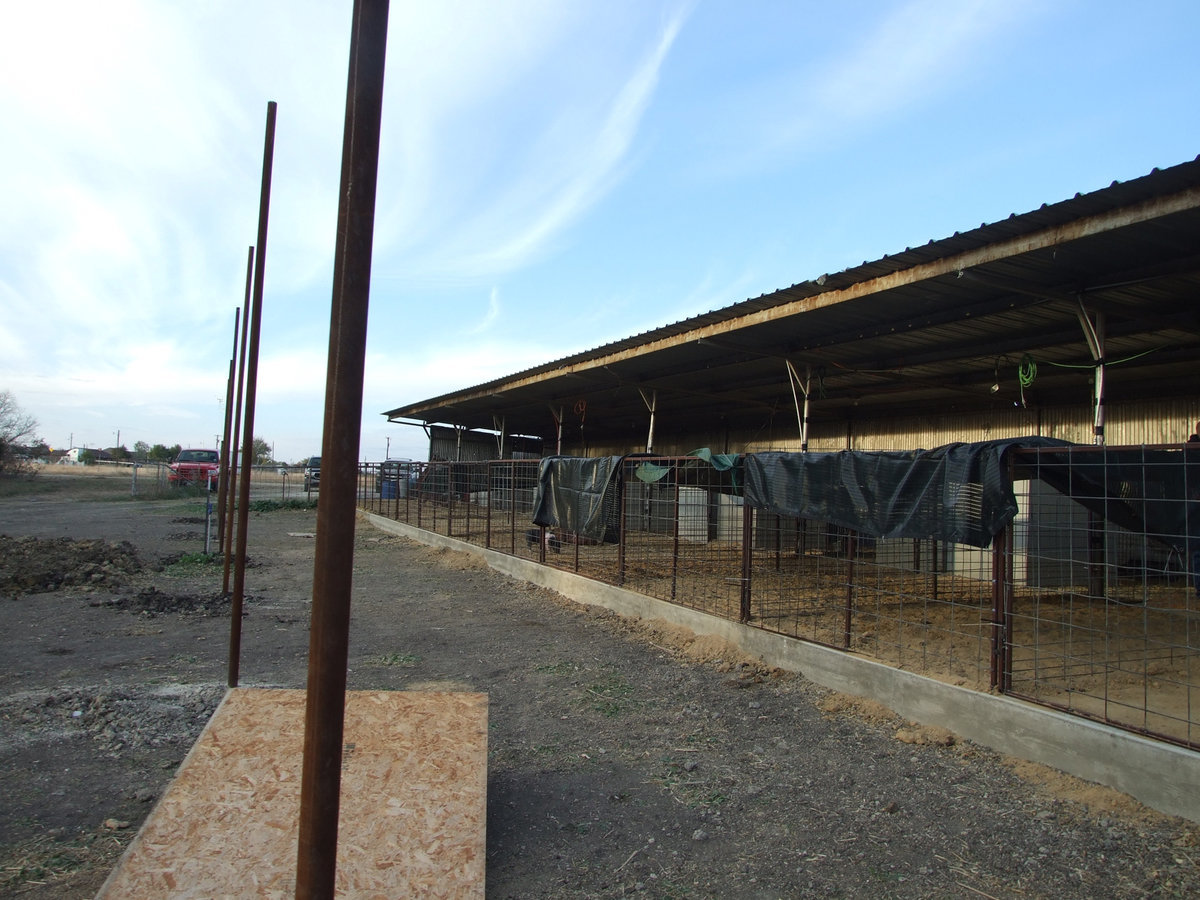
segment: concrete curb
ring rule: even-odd
[[[503,553],[490,550],[370,513],[359,513],[373,527],[429,545],[471,553],[503,574],[551,589],[578,603],[602,607],[628,617],[666,620],[700,634],[718,636],[770,665],[796,672],[827,688],[875,700],[904,718],[926,725],[943,727],[967,739],[1000,752],[1056,768],[1071,775],[1114,788],[1161,812],[1200,822],[1200,753],[1015,699],[962,688],[843,652],[757,629]]]

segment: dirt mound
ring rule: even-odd
[[[152,617],[162,614],[183,614],[216,615],[227,614],[231,606],[231,597],[220,593],[201,595],[168,593],[153,587],[147,587],[139,590],[134,594],[115,597],[93,602],[93,606],[101,606],[133,612],[146,617]]]
[[[127,542],[115,544],[100,540],[17,538],[0,535],[0,595],[15,596],[22,593],[41,593],[72,586],[119,587],[128,576],[141,570],[142,564],[133,545]]]
[[[197,737],[225,692],[222,685],[164,685],[148,690],[103,686],[65,688],[43,693],[29,692],[0,703],[0,719],[16,734],[18,730],[30,734],[49,731],[67,737],[81,730],[95,743],[99,752],[115,755],[128,747],[155,747],[170,743],[186,745]]]

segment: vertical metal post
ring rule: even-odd
[[[230,582],[233,541],[235,503],[233,502],[234,490],[238,482],[238,473],[237,458],[241,425],[241,413],[243,385],[247,344],[246,326],[249,321],[252,292],[252,284],[254,265],[254,246],[248,247],[245,287],[244,308],[242,316],[242,328],[240,349],[238,351],[236,399],[234,406],[230,452],[230,467],[229,494],[227,500],[224,539],[223,595],[230,594]]]
[[[517,473],[515,460],[510,465],[510,538],[511,542],[510,551],[512,555],[516,555],[516,534],[517,528],[516,524],[517,488],[516,483]]]
[[[618,586],[624,585],[626,577],[626,550],[627,530],[626,525],[627,503],[627,488],[628,482],[625,476],[625,472],[619,470],[618,486],[619,490],[618,510],[619,520],[618,525],[617,582]],[[625,467],[625,461],[621,461],[617,465]]]
[[[777,514],[774,516],[775,524],[775,532],[774,536],[775,540],[775,570],[780,573],[781,569],[782,541],[782,517]]]
[[[1009,551],[1012,535],[1012,523],[994,537],[992,557],[992,625],[990,687],[1003,692],[1008,685],[1006,676],[1011,670],[1007,662],[1008,650],[1008,636],[1011,617],[1011,555]]]
[[[486,508],[485,540],[484,544],[485,548],[490,549],[491,545],[492,493],[494,482],[494,463],[487,463]]]
[[[416,528],[422,528],[422,522],[424,490],[424,485],[430,474],[432,464],[427,462],[423,469],[422,476],[418,481],[417,490]]]
[[[939,560],[939,543],[936,538],[931,541],[931,550],[930,554],[931,566],[931,598],[937,601],[939,593],[939,572],[941,567]]]
[[[465,528],[464,539],[470,541],[471,531],[471,500],[474,470],[469,468],[466,473],[466,493]]]
[[[334,896],[355,519],[357,465],[361,417],[373,233],[388,15],[388,0],[355,0],[353,11],[333,287],[322,453],[322,476],[315,553],[296,883],[296,898],[330,898]]]
[[[231,630],[228,675],[228,686],[238,686],[240,663],[241,621],[244,596],[251,470],[253,462],[253,436],[258,358],[265,265],[274,141],[277,106],[274,101],[268,102],[260,201],[256,260],[250,318],[245,325],[249,335],[245,383],[245,409],[242,433],[242,461],[239,486],[238,522],[234,563],[234,587],[231,608]]]
[[[649,426],[646,444],[646,453],[653,453],[654,436],[656,420],[657,396],[657,390],[652,390],[649,398],[643,389],[639,388],[638,390],[649,413]]]
[[[217,519],[217,546],[224,549],[225,513],[229,492],[230,436],[232,427],[233,409],[233,394],[240,325],[240,309],[235,309],[235,321],[225,403],[225,418],[219,465]]]
[[[843,647],[848,650],[851,644],[853,607],[855,576],[855,560],[857,549],[857,533],[850,529],[846,537],[847,559],[847,577],[843,635]]]
[[[676,598],[679,555],[680,498],[679,472],[676,467],[673,479],[674,483],[673,522],[673,543],[671,565],[671,588],[670,597],[673,602]]]
[[[742,545],[740,606],[739,621],[744,624],[750,621],[751,615],[751,588],[753,537],[753,510],[748,503],[743,502]]]

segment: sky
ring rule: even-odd
[[[426,458],[428,445],[421,428],[385,422],[385,410],[477,384],[1020,213],[1194,159],[1200,152],[1200,5],[1190,0],[747,0],[438,0],[391,0],[359,459]],[[254,431],[287,463],[320,452],[351,14],[350,0],[63,0],[53,3],[0,0],[0,380],[52,447],[152,444],[214,447],[222,432],[235,314],[244,299],[247,248],[256,241],[267,103],[278,103]]]

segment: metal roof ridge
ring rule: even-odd
[[[1103,210],[1120,208],[1154,196],[1181,192],[1190,187],[1200,186],[1200,154],[1193,159],[1165,169],[1154,167],[1149,173],[1127,181],[1114,180],[1107,186],[1052,203],[1044,203],[1036,209],[1004,218],[912,248],[833,273],[828,273],[716,309],[657,327],[475,385],[417,402],[424,406],[438,405],[451,398],[480,393],[609,355],[618,351],[690,331],[703,319],[726,321],[739,318],[752,312],[843,288],[862,280],[867,270],[901,271],[944,256],[959,254],[966,250],[1041,230]],[[414,405],[410,404],[382,413],[389,417]]]

